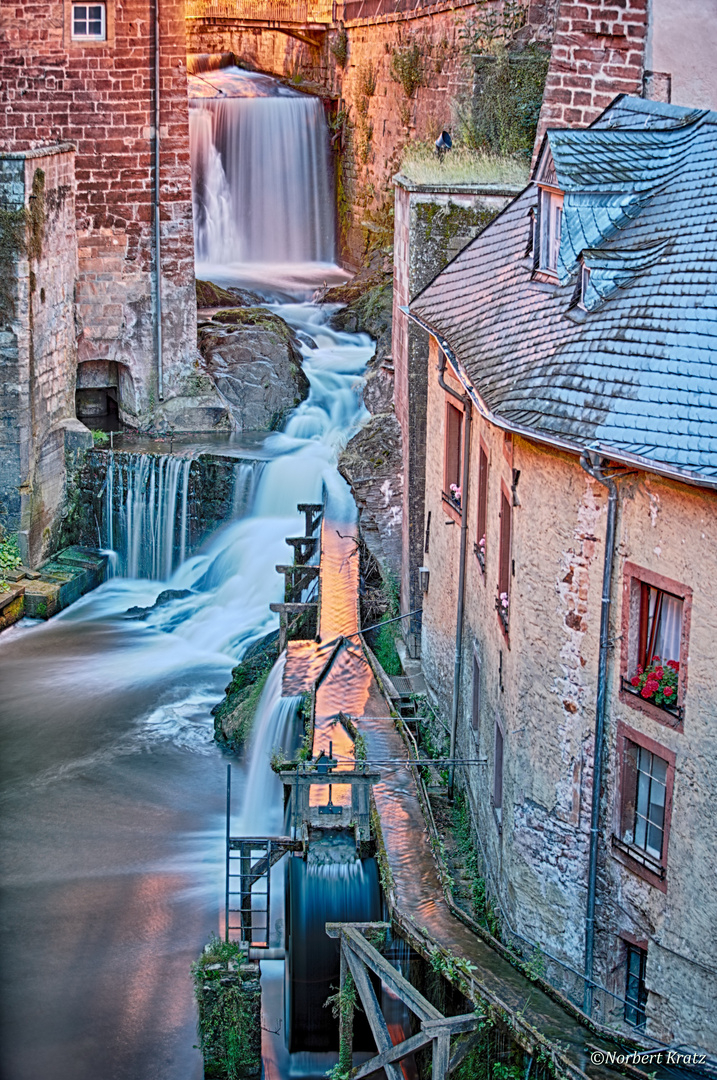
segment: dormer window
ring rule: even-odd
[[[539,199],[539,220],[540,232],[539,269],[549,274],[557,276],[558,259],[560,245],[564,193],[546,188],[541,188]]]

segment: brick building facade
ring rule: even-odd
[[[26,413],[14,407],[22,398],[37,401],[36,415],[52,415],[54,425],[75,419],[75,386],[86,386],[117,401],[120,420],[134,427],[148,426],[162,399],[176,397],[193,369],[196,353],[196,311],[188,127],[184,5],[170,0],[161,6],[159,42],[159,236],[161,279],[157,288],[157,248],[154,225],[155,180],[155,10],[151,3],[107,0],[92,7],[67,0],[50,0],[29,6],[5,5],[0,16],[0,154],[5,156],[6,176],[19,156],[49,151],[44,199],[59,197],[54,178],[56,149],[64,146],[65,174],[60,186],[65,211],[72,205],[73,221],[60,233],[45,230],[45,264],[35,265],[18,250],[16,310],[3,312],[5,349],[29,352],[41,365],[53,367],[52,389],[39,381],[37,370],[26,372],[31,382],[3,399],[4,430],[21,429],[22,463],[19,477],[3,478],[3,524],[20,532],[26,558],[37,559],[51,544],[53,513],[61,505],[64,467],[60,448],[51,482],[35,468],[43,452],[44,429],[26,426]],[[49,309],[40,299],[61,285],[65,306],[53,309],[53,342],[41,342],[38,330]],[[158,356],[158,295],[161,291],[162,356]],[[30,176],[23,198],[28,212],[34,198]],[[78,19],[101,12],[101,22],[73,22],[73,9]],[[4,205],[17,211],[19,205],[5,188]],[[17,501],[18,486],[28,507],[20,516]],[[34,281],[33,290],[24,290],[24,278]],[[5,368],[8,386],[12,364]]]
[[[150,398],[159,399],[156,333],[156,256],[153,231],[155,77],[154,8],[148,1],[123,3],[106,0],[104,38],[99,40],[73,38],[72,1],[49,0],[22,8],[6,6],[2,18],[0,148],[17,152],[69,141],[75,146],[75,194],[78,264],[76,295],[78,361],[108,360],[125,365],[131,378],[119,410],[137,424],[149,411]],[[161,5],[159,86],[160,144],[160,226],[163,358],[169,395],[194,359],[196,318],[195,313],[184,6],[171,0]]]

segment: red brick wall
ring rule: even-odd
[[[539,147],[546,129],[550,127],[587,126],[620,94],[642,95],[645,45],[648,23],[648,0],[560,0],[549,68],[536,139],[536,152]]]
[[[79,359],[108,358],[128,364],[133,376],[137,400],[126,403],[128,415],[144,413],[156,388],[156,360],[154,340],[152,211],[153,189],[153,48],[154,11],[151,0],[107,0],[107,42],[79,43],[70,41],[69,0],[39,0],[33,4],[5,3],[0,14],[0,146],[11,150],[35,148],[67,140],[76,144],[76,200],[79,249],[78,306]],[[165,350],[168,392],[193,359],[195,343],[194,273],[183,0],[161,0],[161,215]]]

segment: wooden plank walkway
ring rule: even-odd
[[[392,882],[388,897],[393,921],[426,956],[436,945],[472,966],[461,987],[476,1004],[492,1006],[506,1015],[520,1042],[533,1052],[542,1045],[563,1075],[596,1080],[614,1080],[621,1072],[590,1062],[591,1049],[625,1053],[614,1043],[606,1041],[582,1024],[455,916],[445,900],[406,747],[358,637],[358,550],[350,528],[325,521],[322,530],[320,642],[290,642],[284,679],[284,693],[296,693],[298,685],[308,689],[317,678],[314,756],[333,743],[333,754],[345,768],[353,768],[352,743],[336,719],[340,711],[353,718],[366,742],[368,762],[396,762],[380,765],[381,779],[373,788]],[[340,802],[342,789],[333,772],[333,802]],[[316,797],[325,802],[328,790],[315,786]]]

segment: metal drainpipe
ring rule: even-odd
[[[158,398],[161,402],[164,398],[163,379],[162,299],[161,280],[160,210],[160,25],[159,0],[154,0],[155,28],[154,72],[154,126],[155,130],[154,147],[154,230],[155,254],[156,323],[157,363],[157,382]]]
[[[463,460],[461,487],[462,499],[459,569],[453,692],[451,715],[450,742],[450,759],[448,789],[448,799],[452,802],[454,795],[456,745],[462,657],[462,647],[468,520],[467,505],[469,477],[470,437],[471,431],[472,409],[471,400],[468,394],[461,395],[445,383],[444,375],[446,364],[446,356],[441,349],[438,369],[439,373],[438,381],[441,388],[462,403],[464,410],[464,427]]]
[[[584,1010],[587,1016],[592,1015],[596,890],[600,807],[604,734],[607,697],[607,668],[609,647],[609,630],[618,496],[617,485],[613,479],[604,475],[599,456],[593,453],[586,453],[581,456],[580,462],[585,471],[608,490],[608,501],[605,543],[600,632],[598,678],[595,727],[593,781],[587,895],[585,925]]]

